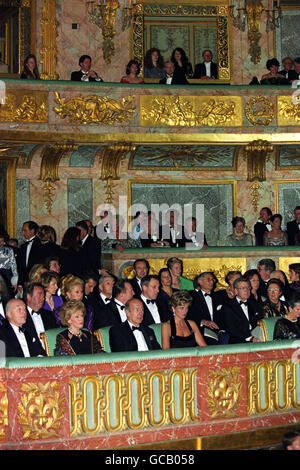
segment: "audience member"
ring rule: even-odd
[[[93,70],[91,68],[92,58],[88,55],[82,55],[79,60],[79,64],[81,70],[72,72],[71,76],[71,80],[74,81],[95,82],[103,82],[102,78],[98,76],[98,74]]]
[[[101,269],[101,242],[98,237],[93,237],[89,234],[89,230],[88,226],[85,221],[80,221],[76,223],[76,228],[80,229],[80,243],[81,249],[79,250],[81,259],[81,264],[82,272],[89,270],[91,270],[98,274]]]
[[[67,327],[67,329],[58,334],[56,340],[56,345],[54,353],[57,356],[77,355],[84,354],[96,354],[104,352],[102,347],[93,333],[83,329],[84,325],[85,307],[82,301],[76,300],[69,300],[60,308],[60,316],[61,324]]]
[[[165,63],[164,67],[165,77],[161,79],[159,83],[161,84],[165,84],[169,85],[173,84],[174,85],[185,85],[190,83],[186,80],[186,76],[179,73],[175,73],[175,66],[173,62],[169,61]]]
[[[40,282],[41,280],[41,275],[46,272],[48,271],[46,265],[44,264],[35,264],[31,269],[28,276],[28,283],[36,282]],[[27,284],[26,282],[25,286]]]
[[[259,290],[259,295],[263,296],[263,297],[267,298],[267,284],[270,279],[271,273],[271,272],[275,271],[276,268],[275,263],[272,259],[266,258],[262,259],[258,262],[257,269],[261,279]]]
[[[60,275],[61,268],[59,258],[55,256],[49,256],[45,261],[45,265],[48,271],[53,271]]]
[[[284,286],[282,282],[278,279],[273,278],[269,280],[267,284],[267,298],[262,304],[262,310],[264,318],[268,318],[278,316],[285,316],[288,310],[288,306],[286,302],[279,299],[282,295],[284,290]]]
[[[157,276],[153,275],[149,275],[142,278],[141,285],[142,292],[139,298],[143,303],[144,310],[144,314],[143,325],[150,325],[156,323],[161,323],[167,320],[168,318],[161,302],[157,300],[159,292],[159,281]]]
[[[202,346],[206,346],[207,345],[196,323],[192,320],[187,320],[187,314],[190,306],[193,300],[188,291],[178,291],[173,294],[170,300],[170,304],[173,315],[170,315],[170,319],[166,322],[162,324],[161,332],[162,334],[162,349],[179,348]]]
[[[127,318],[127,320],[121,324],[112,326],[109,331],[110,347],[112,352],[139,351],[157,350],[162,349],[156,339],[154,331],[152,329],[145,325],[144,318],[144,306],[141,300],[134,298],[126,302],[125,311]]]
[[[159,49],[155,48],[150,48],[146,53],[144,61],[144,78],[150,78],[161,79],[165,77],[164,65],[164,61]]]
[[[250,233],[246,233],[244,232],[246,224],[245,221],[246,220],[242,217],[234,217],[231,222],[233,227],[233,233],[229,235],[226,239],[225,246],[251,246],[253,245],[253,241],[252,237]]]
[[[291,450],[300,450],[300,430],[295,430],[297,431],[290,431],[285,434],[283,439],[282,446],[283,444],[283,449],[286,450],[290,451]]]
[[[184,248],[185,246],[184,230],[180,220],[180,215],[178,211],[172,209],[167,212],[165,216],[166,218],[162,226],[162,238],[165,242],[166,239],[169,243],[169,246],[176,248],[179,247]]]
[[[293,339],[300,339],[300,326],[299,322],[300,314],[300,295],[296,293],[287,300],[288,310],[286,314],[277,321],[274,328],[273,339],[276,340],[280,339],[284,340]]]
[[[147,224],[147,219],[148,221],[147,215],[146,213],[139,211],[138,211],[132,219],[129,231],[138,242],[139,246],[142,247],[142,238],[144,238],[145,234],[148,233]]]
[[[130,282],[134,291],[134,296],[139,297],[142,292],[141,286],[141,282],[143,278],[149,274],[150,266],[148,260],[147,260],[143,258],[138,258],[134,261],[133,266],[135,274],[135,277],[130,280]]]
[[[206,237],[204,232],[201,232],[197,231],[197,219],[194,217],[189,217],[185,220],[184,227],[184,234],[185,248],[187,249],[198,248],[207,249],[208,247]]]
[[[59,258],[60,254],[60,247],[56,244],[57,238],[54,228],[48,225],[43,225],[38,228],[37,235],[41,243],[37,249],[36,258],[36,262],[41,264],[45,264],[46,259],[52,256]]]
[[[21,287],[28,279],[28,275],[30,270],[35,263],[36,265],[36,257],[39,247],[41,243],[37,236],[38,226],[36,222],[32,221],[27,221],[23,223],[22,233],[27,242],[21,245],[19,254],[17,258],[17,265],[19,276],[18,282]]]
[[[129,281],[118,279],[115,283],[113,287],[112,296],[112,300],[105,307],[103,311],[103,317],[105,318],[106,326],[111,326],[119,324],[127,320],[125,309],[125,304],[134,297],[134,293],[133,288]]]
[[[108,303],[112,300],[112,293],[115,280],[114,276],[110,274],[105,274],[100,276],[98,286],[98,292],[94,292],[94,294],[89,298],[89,302],[93,308],[94,314],[94,330],[107,326],[107,323],[105,315],[105,308]]]
[[[235,297],[232,299],[228,299],[223,305],[221,310],[222,322],[226,331],[229,335],[229,343],[232,344],[250,342],[260,342],[260,340],[252,336],[252,331],[257,325],[257,321],[263,317],[259,312],[255,311],[255,307],[249,298],[251,291],[250,281],[242,277],[234,281]]]
[[[45,301],[43,307],[46,310],[50,311],[55,319],[58,326],[59,326],[59,310],[63,303],[63,300],[61,296],[57,295],[58,286],[60,279],[56,272],[47,271],[41,275],[40,282],[43,286],[45,290]]]
[[[82,258],[80,252],[80,237],[81,231],[76,227],[69,227],[65,232],[61,244],[60,262],[61,264],[61,277],[71,273],[77,276],[80,276],[83,270],[82,262]]]
[[[272,217],[272,210],[267,207],[263,207],[260,211],[259,220],[255,223],[254,228],[254,232],[255,236],[256,246],[263,246],[264,244],[264,233],[267,231],[271,230],[270,218]]]
[[[270,231],[265,231],[264,236],[263,234],[264,244],[266,246],[281,246],[288,245],[288,239],[286,233],[281,229],[282,217],[280,214],[274,214],[270,219],[271,227],[272,227]]]
[[[144,84],[144,79],[137,76],[140,74],[140,67],[139,63],[135,60],[130,60],[127,65],[126,68],[126,75],[121,78],[121,83],[136,84]]]
[[[195,65],[195,72],[193,78],[196,79],[217,79],[218,77],[218,68],[217,64],[212,61],[213,57],[212,51],[208,50],[204,50],[202,54],[203,62]]]
[[[226,289],[221,289],[215,292],[217,295],[219,300],[219,304],[223,304],[224,302],[227,298],[231,299],[234,298],[235,294],[233,284],[235,280],[236,279],[241,277],[242,273],[240,271],[234,270],[236,271],[229,271],[225,276],[225,281],[228,286]]]
[[[300,263],[293,263],[289,265],[289,277],[291,282],[290,286],[291,288],[299,293],[300,293]]]
[[[27,285],[24,294],[24,298],[27,308],[27,319],[25,325],[35,329],[37,335],[40,339],[40,334],[50,329],[57,328],[55,317],[47,310],[43,308],[45,300],[45,291],[43,285],[39,283],[35,282],[34,283]]]
[[[293,69],[293,60],[289,57],[285,57],[282,61],[282,63],[283,69],[278,72],[278,73],[282,75],[290,82],[291,82],[291,80],[295,79],[295,72]]]
[[[141,244],[143,248],[153,248],[165,246],[170,246],[169,241],[162,239],[162,228],[156,218],[154,213],[148,210],[147,219],[147,224],[145,230],[142,234],[141,239]]]
[[[102,241],[102,252],[111,252],[112,249],[115,249],[122,253],[124,249],[133,248],[139,248],[139,244],[137,240],[132,236],[124,231],[123,232],[124,222],[123,217],[117,216],[114,225],[110,230],[109,236]],[[114,236],[116,238],[111,238]]]
[[[165,302],[169,302],[171,296],[180,289],[172,287],[172,277],[169,268],[161,268],[158,274],[158,277],[160,285],[160,290],[158,296],[158,298],[167,301]]]
[[[10,299],[6,306],[6,319],[0,329],[0,341],[3,341],[5,345],[5,353],[6,357],[29,357],[46,356],[46,353],[41,344],[35,330],[30,328],[26,328],[25,323],[26,325],[27,313],[25,303],[20,299]]]
[[[261,277],[257,269],[251,269],[247,271],[246,271],[243,276],[244,277],[250,281],[251,291],[250,299],[251,298],[259,305],[261,304],[264,299],[265,301],[265,297],[262,297],[261,293],[260,288],[262,281]]]
[[[178,47],[173,50],[170,61],[174,64],[175,68],[174,75],[178,77],[179,80],[183,80],[184,76],[186,78],[192,78],[193,76],[193,70],[192,65],[189,61],[185,51],[182,48]]]
[[[295,73],[293,74],[292,81],[300,79],[300,57],[298,57],[294,59],[294,71]]]
[[[172,279],[172,287],[175,288],[183,290],[192,290],[193,288],[193,281],[182,276],[183,270],[183,264],[182,260],[176,257],[172,257],[167,260],[167,266],[170,272]]]
[[[222,327],[222,319],[220,314],[222,306],[223,305],[219,303],[220,299],[217,294],[213,292],[215,281],[213,273],[209,272],[204,272],[195,277],[193,284],[194,286],[194,290],[190,292],[193,301],[188,313],[188,319],[194,320],[208,345],[225,344],[228,342],[228,338]]]
[[[16,260],[13,249],[5,244],[5,234],[0,231],[0,273],[4,278],[9,288],[12,287],[13,291],[17,291],[18,281],[18,272]]]
[[[92,236],[93,238],[95,235],[94,231],[95,232],[94,228],[95,229],[92,223],[89,219],[85,219],[84,221],[86,224],[88,228],[88,235]]]
[[[20,77],[22,79],[40,80],[40,76],[35,55],[31,54],[30,54],[25,58],[24,63],[23,70]]]
[[[11,298],[11,294],[8,288],[5,280],[3,276],[0,273],[0,325],[1,327],[6,317],[5,316],[5,308],[7,303],[10,299]]]
[[[276,58],[271,58],[273,59],[269,59],[266,63],[266,67],[269,71],[268,73],[263,75],[261,81],[261,85],[280,85],[289,84],[289,82],[282,74],[278,73],[279,68],[280,64]]]
[[[295,240],[295,236],[300,232],[299,226],[300,228],[300,206],[296,206],[294,209],[294,220],[292,221],[287,222],[286,228],[288,239],[288,244],[290,245],[294,245],[296,244]]]
[[[270,279],[278,279],[282,282],[283,286],[283,293],[280,298],[280,300],[286,301],[289,297],[294,291],[290,286],[286,275],[282,270],[276,270],[270,273]]]
[[[85,306],[86,312],[84,320],[84,328],[94,331],[94,309],[90,301],[84,299],[84,280],[76,276],[70,274],[62,278],[61,283],[61,291],[62,295],[65,300],[75,300],[82,301]],[[56,314],[57,323],[59,323],[59,315]]]

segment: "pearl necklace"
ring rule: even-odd
[[[82,334],[81,330],[78,334],[74,333],[69,327],[68,332],[72,335],[78,337],[79,341],[82,342]]]

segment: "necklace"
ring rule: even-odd
[[[79,333],[74,333],[69,327],[68,332],[72,335],[78,337],[80,342],[82,342],[82,334],[81,330]]]

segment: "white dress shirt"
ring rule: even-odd
[[[142,331],[136,330],[132,331],[132,332],[134,335],[137,342],[138,347],[138,351],[148,351],[149,349],[146,342],[143,334]],[[129,324],[131,329],[132,329],[134,325],[128,321],[128,325]]]
[[[168,75],[166,77],[166,84],[172,84],[172,81],[173,77]]]
[[[211,317],[211,321],[215,321],[213,319],[213,308],[212,299],[210,295],[204,295],[207,293],[205,292],[201,290],[201,291],[203,295],[209,311]]]
[[[26,266],[27,266],[30,253],[32,246],[33,241],[35,237],[35,236],[31,238],[32,239],[27,240],[26,253]]]
[[[14,331],[16,335],[21,347],[25,357],[30,357],[30,354],[27,342],[24,333],[19,331],[19,327],[16,326],[10,323],[10,324]]]
[[[125,309],[120,307],[125,307],[125,305],[121,302],[115,299],[114,300],[114,301],[118,309],[118,310],[122,323],[126,321],[127,319],[126,312],[125,314]]]
[[[240,306],[242,309],[249,323],[249,319],[248,306],[244,304],[240,305]],[[246,341],[250,341],[252,337],[253,336],[250,336],[246,338]],[[239,302],[243,302],[242,300],[237,297],[236,297],[239,304],[241,303]],[[249,325],[250,327],[250,324]]]
[[[211,62],[205,62],[206,73],[206,77],[207,76],[211,77]]]
[[[4,309],[1,298],[0,296],[0,314],[4,319],[6,318]]]
[[[108,301],[104,300],[108,298],[101,292],[100,291],[100,295],[105,305],[106,305],[110,302]]]
[[[148,300],[142,293],[141,297],[142,301],[146,304],[149,310],[153,317],[154,321],[154,323],[161,323],[161,321],[160,317],[156,303],[151,303],[153,302],[147,303],[147,299]]]
[[[37,312],[31,313],[34,311],[29,307],[27,307],[29,314],[30,314],[34,324],[36,330],[39,338],[40,338],[40,333],[44,333],[45,331],[45,329],[41,315],[36,313]],[[40,340],[41,344],[43,345],[41,338]]]

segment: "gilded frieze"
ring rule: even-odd
[[[274,110],[273,103],[267,98],[262,96],[258,96],[250,99],[245,107],[245,114],[249,122],[250,122],[254,125],[263,126],[269,125],[274,118]]]
[[[31,92],[28,90],[16,90],[14,91],[7,91],[6,98],[6,103],[0,107],[0,121],[34,122],[44,123],[48,121],[48,92],[36,91]]]
[[[148,96],[140,96],[140,115],[141,125],[146,126],[206,126],[210,127],[237,126],[242,126],[242,102],[241,97],[227,96],[218,97],[176,96]]]
[[[7,390],[5,386],[5,385],[0,382],[0,439],[4,439],[6,435],[6,429],[8,425],[8,405]]]
[[[206,400],[211,413],[211,418],[220,417],[231,418],[237,415],[236,411],[237,411],[241,397],[241,391],[242,385],[240,379],[240,370],[237,366],[229,369],[224,369],[210,374],[210,380],[208,381],[207,396]]]
[[[278,118],[278,126],[288,126],[295,125],[299,126],[300,122],[300,104],[293,104],[293,96],[277,96]]]
[[[80,124],[103,124],[112,125],[112,124],[128,122],[131,118],[136,108],[134,104],[134,96],[130,96],[127,98],[122,98],[118,103],[118,101],[108,97],[102,97],[95,95],[89,95],[84,97],[81,95],[75,97],[68,100],[65,98],[61,98],[59,93],[57,91],[55,95],[58,106],[54,108],[55,113],[59,115],[62,119],[68,118],[69,122]]]
[[[65,399],[60,392],[60,385],[57,381],[44,384],[40,383],[36,384],[34,383],[22,384],[22,390],[24,393],[21,398],[21,402],[18,403],[19,423],[23,429],[23,439],[46,439],[55,436],[59,436],[58,431],[61,426],[61,421],[65,414],[64,403]]]

